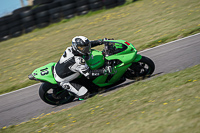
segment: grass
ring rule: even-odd
[[[161,0],[143,0],[132,3],[129,0],[128,4],[108,10],[104,10],[93,13],[89,13],[88,15],[76,17],[69,20],[64,20],[60,23],[51,25],[48,27],[41,30],[35,30],[34,32],[15,38],[0,43],[0,62],[1,66],[0,71],[0,94],[12,91],[36,83],[35,81],[30,81],[27,77],[33,70],[50,62],[57,62],[65,49],[71,45],[71,40],[74,36],[83,35],[91,39],[100,39],[105,37],[110,38],[121,39],[129,41],[139,50],[141,50],[167,42],[200,32],[200,0],[175,0],[171,1]],[[101,49],[103,47],[97,47],[97,49]]]
[[[145,133],[143,132],[155,133],[167,132],[174,133],[198,133],[200,126],[200,87],[200,65],[197,65],[181,71],[160,76],[150,80],[140,81],[119,90],[106,96],[98,95],[87,100],[82,104],[70,109],[64,109],[60,111],[47,114],[42,114],[36,118],[34,118],[30,121],[8,127],[4,127],[0,132],[5,133],[15,132],[38,133],[38,132],[59,133],[67,132],[72,133],[74,132],[85,133],[125,133]]]

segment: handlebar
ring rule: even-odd
[[[104,48],[105,56],[109,56],[112,55],[115,50],[115,47],[114,49],[113,44],[111,44],[108,42],[104,42]],[[110,44],[110,45],[109,46],[109,44]]]

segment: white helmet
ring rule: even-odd
[[[73,50],[74,50],[83,55],[84,55],[90,52],[91,49],[90,42],[86,37],[82,36],[77,36],[73,38],[72,41],[72,46]]]

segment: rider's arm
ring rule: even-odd
[[[104,44],[103,43],[102,39],[98,39],[100,40],[94,40],[90,41],[91,47],[95,47],[96,46]]]
[[[91,47],[96,47],[94,46],[102,45],[104,42],[104,40],[115,40],[113,38],[111,39],[103,38],[105,39],[94,40],[90,41]]]
[[[95,76],[103,75],[104,73],[104,69],[93,70],[92,71],[86,63],[85,60],[81,57],[75,57],[75,61],[77,64],[76,71],[80,72],[80,73],[89,79]]]
[[[78,65],[77,66],[76,70],[86,77],[86,78],[91,79],[89,78],[95,77],[106,74],[111,72],[111,68],[107,68],[103,69],[105,68],[95,70],[91,70],[85,62],[85,60],[81,57],[77,57],[75,60]]]

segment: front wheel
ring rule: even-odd
[[[51,84],[46,82],[44,84],[43,82],[39,89],[39,95],[42,100],[47,103],[53,105],[59,105],[64,104],[70,102],[72,102],[73,101],[75,97],[69,94],[70,93],[66,90],[63,90],[60,86]]]
[[[144,56],[142,56],[141,60],[137,62],[132,63],[132,64],[127,70],[125,74],[126,78],[133,80],[140,78],[144,78],[151,75],[154,71],[155,69],[155,65],[153,61],[149,58]]]

